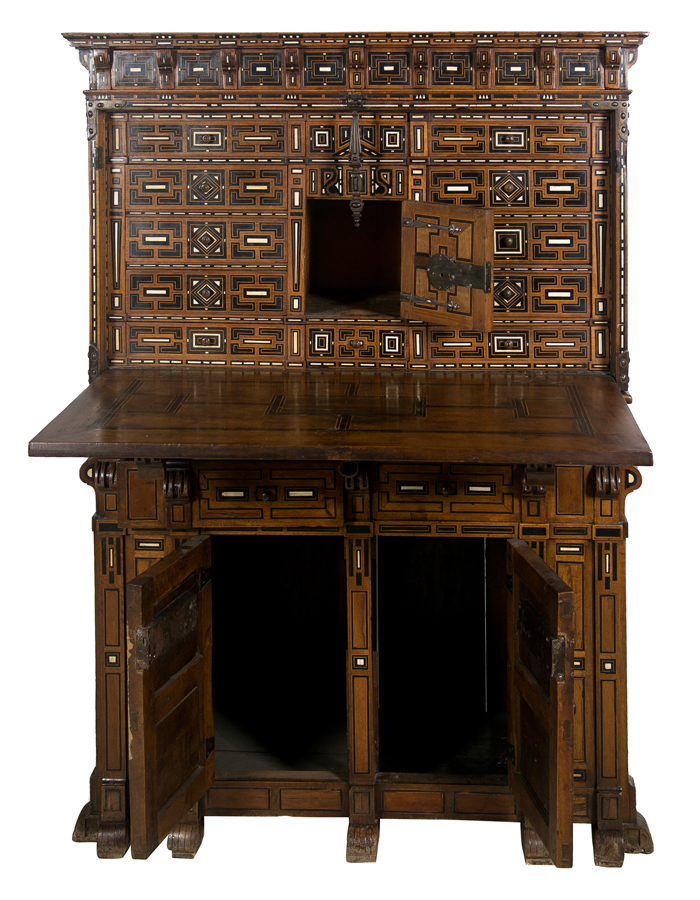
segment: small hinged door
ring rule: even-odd
[[[509,784],[518,809],[538,835],[555,866],[568,867],[572,866],[573,811],[573,593],[557,574],[522,540],[509,540],[509,565],[512,577],[512,601],[509,616],[508,654],[509,658],[508,699],[509,739],[515,749],[508,766]]]
[[[492,319],[491,267],[492,263],[492,216],[489,211],[450,204],[404,201],[402,205],[401,282],[401,317],[476,331],[489,331]]]
[[[211,681],[212,645],[210,565],[211,561],[210,538],[198,535],[127,584],[129,760],[130,815],[132,856],[146,859],[204,794],[214,779],[214,738]]]

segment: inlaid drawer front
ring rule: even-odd
[[[286,192],[286,166],[239,166],[139,165],[127,166],[127,211],[160,211],[199,210],[207,208],[219,208],[223,211],[285,210],[287,205]]]
[[[377,465],[375,485],[376,490],[373,496],[373,516],[378,519],[396,519],[427,520],[498,516],[512,520],[517,518],[518,511],[516,504],[512,467],[469,466],[460,464],[393,465]]]
[[[496,267],[516,260],[544,266],[589,265],[591,260],[590,243],[590,222],[583,218],[557,218],[553,217],[521,221],[514,219],[506,221],[496,219],[494,230],[494,260]]]
[[[525,361],[529,363],[552,364],[588,368],[607,361],[609,336],[605,324],[596,327],[593,338],[589,324],[573,324],[569,327],[527,324],[520,327],[511,325],[486,333],[435,327],[427,328],[428,355],[431,366],[440,368],[474,364],[483,359],[490,368],[512,361]]]
[[[408,151],[408,125],[407,116],[359,114],[361,156],[375,158],[379,155],[406,155]],[[349,153],[352,122],[352,116],[316,115],[308,115],[306,123],[307,151],[310,158],[332,156],[341,158]]]
[[[425,333],[423,328],[379,326],[371,327],[337,325],[331,326],[330,325],[307,326],[306,352],[308,365],[365,365],[369,366],[382,365],[405,365],[408,361],[425,358]]]
[[[130,264],[178,263],[214,263],[225,261],[229,263],[283,265],[286,261],[287,224],[285,217],[218,218],[133,215],[127,219],[126,259]]]
[[[361,188],[361,196],[379,198],[407,198],[409,188],[407,167],[379,164],[375,165],[364,165],[358,170]],[[330,196],[348,196],[352,194],[350,182],[352,171],[348,165],[330,164],[326,166],[317,165],[307,166],[307,192],[309,197]]]
[[[212,157],[231,156],[275,158],[287,156],[287,125],[283,114],[230,114],[218,115],[193,113],[151,114],[130,113],[128,124],[128,152],[130,159],[156,157]],[[299,152],[300,148],[295,148],[293,152]]]
[[[112,326],[112,330],[124,328],[126,332],[126,345],[120,353],[118,338],[112,339],[112,351],[115,358],[122,355],[129,364],[171,363],[186,362],[193,364],[232,365],[249,363],[266,364],[282,364],[286,357],[286,327],[280,323],[261,324],[249,323],[239,325],[219,324],[206,319],[199,322],[194,320],[184,321],[170,320],[166,323],[145,320],[136,322],[132,320],[122,325]]]
[[[448,202],[500,209],[564,212],[589,212],[591,203],[590,178],[590,166],[515,167],[447,166],[430,166],[428,173],[428,199],[432,202]]]
[[[190,269],[184,270],[157,268],[132,269],[127,270],[128,296],[128,313],[138,315],[159,314],[217,317],[233,315],[273,317],[287,315],[286,271],[249,268],[240,270]]]
[[[541,122],[524,122],[512,116],[490,115],[475,117],[467,115],[434,114],[431,118],[429,134],[429,156],[452,158],[456,155],[466,158],[494,157],[501,158],[515,157],[579,159],[589,157],[591,153],[589,118],[585,115],[567,117],[565,122],[561,116],[543,116]]]
[[[532,273],[516,272],[500,273],[494,279],[493,294],[494,320],[533,316],[557,318],[588,318],[590,314],[590,275],[584,272],[560,272]]]
[[[195,475],[198,488],[193,514],[193,525],[222,525],[237,521],[266,522],[298,521],[309,519],[326,523],[341,523],[343,514],[342,479],[335,467],[299,464],[294,466],[277,464],[225,463],[218,465],[194,463]]]

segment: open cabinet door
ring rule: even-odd
[[[130,815],[132,854],[133,858],[147,858],[204,794],[213,781],[214,774],[212,693],[211,688],[212,642],[210,569],[211,565],[210,538],[197,535],[127,585],[129,753]]]
[[[493,229],[491,211],[443,203],[404,201],[402,205],[401,282],[401,317],[476,331],[487,331],[491,328],[492,310],[491,276]]]
[[[551,568],[522,540],[508,540],[512,577],[512,605],[509,616],[509,664],[508,709],[510,740],[514,749],[513,758],[509,764],[509,785],[519,810],[540,839],[551,861],[558,867],[571,867],[573,860],[573,592]]]

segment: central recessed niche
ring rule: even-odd
[[[383,316],[400,317],[401,238],[401,200],[373,200],[365,202],[359,227],[354,226],[347,200],[308,200],[307,209],[307,293],[305,310],[307,315],[335,317],[356,316]]]

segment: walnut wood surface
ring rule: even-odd
[[[322,373],[266,371],[181,373],[135,370],[105,372],[30,443],[30,456],[97,456],[196,458],[427,460],[503,463],[593,463],[651,465],[651,453],[615,383],[609,377],[519,373],[515,374],[419,373]]]

